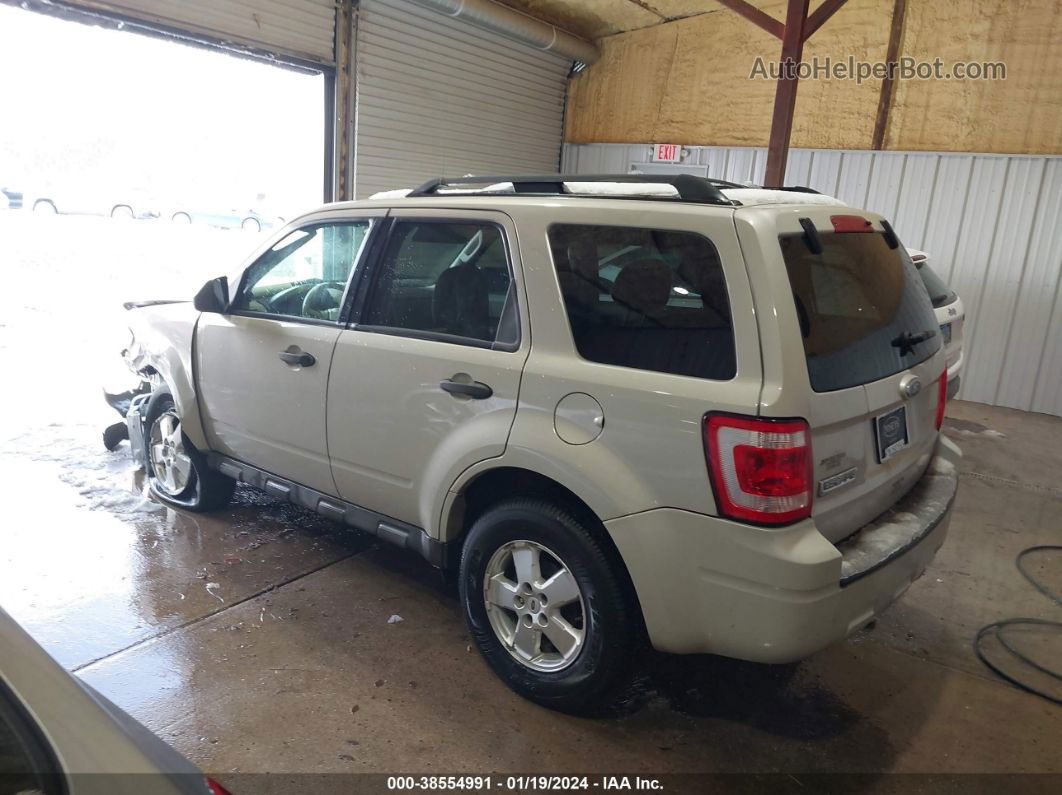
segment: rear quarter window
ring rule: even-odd
[[[716,248],[709,239],[696,233],[667,230],[598,225],[554,224],[548,231],[550,248],[575,345],[581,358],[604,364],[716,380],[730,380],[737,372],[731,313],[724,275]]]

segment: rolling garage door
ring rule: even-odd
[[[440,13],[408,0],[362,0],[357,15],[355,59],[356,123],[353,170],[356,198],[363,198],[381,190],[414,186],[434,176],[459,176],[465,174],[554,173],[559,165],[566,82],[572,61]]]
[[[178,33],[185,32],[241,47],[323,65],[334,65],[335,0],[181,0],[177,2],[170,0],[74,0],[70,5],[122,16]]]

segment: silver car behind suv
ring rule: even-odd
[[[133,305],[128,363],[146,383],[127,411],[130,436],[160,500],[199,511],[224,503],[238,479],[409,549],[457,573],[468,626],[485,659],[518,693],[547,706],[580,713],[598,712],[627,697],[646,642],[665,652],[718,654],[777,663],[802,658],[867,624],[919,576],[943,542],[956,489],[958,449],[939,434],[945,403],[945,361],[931,300],[888,221],[805,191],[752,190],[696,177],[565,176],[442,179],[376,200],[329,205],[289,223],[232,275],[210,281],[192,303]]]

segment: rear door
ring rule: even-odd
[[[815,489],[813,513],[818,528],[831,540],[841,539],[889,508],[918,480],[927,465],[937,438],[936,414],[939,398],[938,382],[944,368],[940,331],[925,287],[907,253],[870,214],[855,216],[851,210],[807,208],[777,217],[776,238],[782,257],[778,310],[769,321],[778,325],[765,339],[779,339],[789,361],[775,393],[765,388],[765,402],[776,400],[764,413],[804,415],[811,425]]]
[[[530,346],[525,310],[518,298],[517,275],[519,268],[515,229],[509,217],[496,211],[394,210],[387,241],[368,274],[356,322],[338,335],[328,388],[327,428],[332,470],[340,496],[358,505],[421,528],[433,526],[432,508],[464,469],[481,460],[502,455],[515,416],[522,368]]]

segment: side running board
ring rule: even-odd
[[[272,496],[314,511],[322,516],[416,553],[438,568],[444,568],[447,564],[446,544],[429,536],[423,529],[356,505],[280,477],[219,453],[212,452],[207,455],[209,466],[222,474],[259,489]]]

